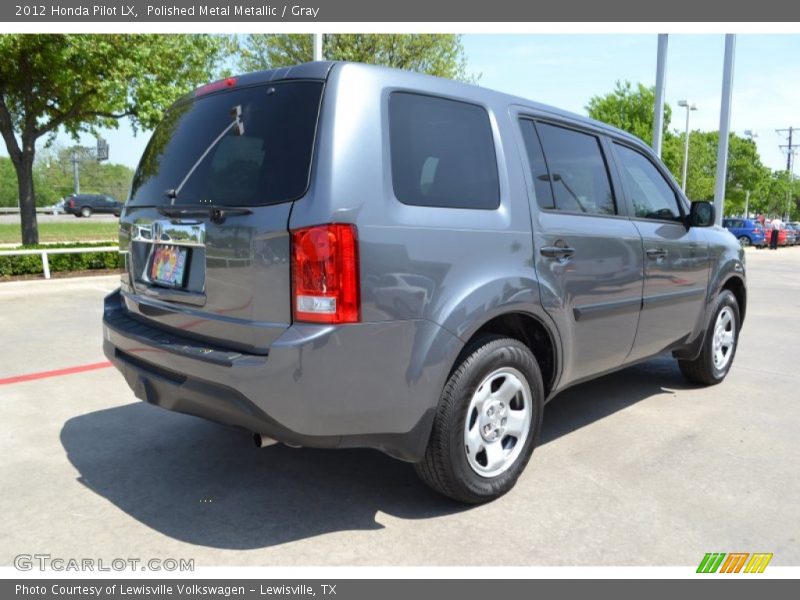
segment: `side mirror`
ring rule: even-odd
[[[714,225],[715,219],[715,208],[712,203],[705,201],[696,201],[691,203],[690,212],[688,218],[688,225],[691,227],[708,227]]]

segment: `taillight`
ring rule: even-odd
[[[356,227],[349,224],[326,224],[295,230],[292,234],[293,309],[295,320],[322,323],[349,323],[358,322],[360,318],[359,275],[358,249]]]
[[[74,199],[69,199],[68,204],[69,208],[73,208],[75,207],[75,203]]]

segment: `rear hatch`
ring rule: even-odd
[[[122,279],[122,292],[127,309],[134,318],[187,337],[245,352],[264,353],[291,322],[291,280],[288,224],[292,203],[308,193],[314,145],[324,83],[330,64],[320,63],[296,67],[294,79],[290,69],[222,80],[201,88],[172,107],[152,135],[134,177],[130,195],[120,222],[120,247],[126,258],[126,272]]]

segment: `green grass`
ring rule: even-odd
[[[118,238],[118,221],[92,221],[88,219],[75,220],[75,222],[43,222],[38,225],[40,243],[53,242],[74,242],[94,240],[112,241],[116,242]],[[0,243],[21,243],[20,226],[16,224],[0,224]]]

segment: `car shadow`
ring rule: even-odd
[[[560,393],[547,404],[545,408],[540,445],[548,443],[645,399],[668,393],[673,390],[685,390],[694,387],[683,378],[674,359],[668,356],[649,360],[608,375],[574,386]]]
[[[76,416],[65,423],[59,436],[70,461],[79,473],[78,481],[132,517],[163,534],[188,543],[224,549],[250,549],[268,547],[336,531],[381,529],[376,517],[378,511],[404,519],[427,519],[470,509],[433,493],[416,478],[412,466],[371,450],[329,450],[293,449],[277,444],[261,449],[255,448],[248,433],[141,403],[135,403]],[[661,386],[684,386],[677,371],[657,361],[652,361],[568,390],[547,406],[541,443],[547,443],[664,390]]]

